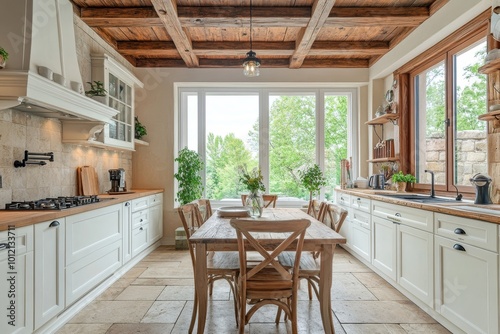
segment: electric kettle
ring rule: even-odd
[[[474,204],[492,204],[490,196],[490,187],[492,179],[487,175],[482,174],[478,173],[473,176],[470,181],[476,188],[476,196]]]
[[[385,185],[385,178],[384,174],[376,174],[369,177],[368,187],[375,189],[383,190]]]

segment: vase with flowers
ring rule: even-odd
[[[263,208],[264,204],[261,193],[265,191],[265,187],[263,183],[263,176],[261,172],[260,168],[254,168],[250,171],[248,171],[246,166],[239,166],[240,183],[241,181],[249,191],[249,194],[246,199],[245,205],[250,211],[251,216],[257,218],[262,216]]]

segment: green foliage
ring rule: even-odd
[[[178,189],[176,201],[180,202],[180,205],[184,205],[202,197],[203,187],[202,179],[200,173],[203,169],[203,163],[198,153],[186,148],[180,150],[178,156],[175,160],[178,164],[178,172],[173,175],[178,181]]]
[[[135,116],[135,137],[136,139],[140,139],[145,135],[147,135],[147,131],[145,126],[141,123],[139,121],[137,116]]]
[[[90,85],[90,89],[88,91],[84,91],[87,96],[106,96],[107,92],[104,87],[104,84],[100,81],[95,81],[93,82],[88,82],[86,83]]]
[[[238,166],[238,170],[240,177],[240,181],[250,192],[254,193],[260,190],[260,191],[264,192],[266,190],[263,181],[263,176],[261,172],[260,168],[253,168],[249,173],[246,166]]]
[[[392,175],[392,180],[394,183],[399,182],[413,183],[416,182],[416,177],[411,174],[406,174],[406,175],[401,171],[399,171],[399,172]]]
[[[323,173],[318,165],[316,164],[310,167],[303,171],[299,170],[300,180],[303,186],[309,191],[310,195],[310,200],[312,200],[314,194],[319,192],[322,187],[326,185],[326,179],[323,175]]]
[[[0,56],[6,61],[8,60],[9,56],[8,52],[4,49],[5,48],[0,47]]]

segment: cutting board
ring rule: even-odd
[[[93,166],[83,166],[79,168],[79,173],[80,177],[79,182],[82,185],[78,187],[82,195],[86,196],[93,195],[99,195],[99,187],[97,174]],[[77,174],[78,176],[78,171]]]

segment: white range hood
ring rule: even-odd
[[[0,112],[4,109],[13,108],[41,116],[75,120],[88,120],[102,122],[108,122],[118,111],[70,89],[68,84],[72,81],[82,84],[82,80],[79,68],[76,50],[73,20],[73,8],[69,0],[18,0],[9,2],[8,9],[0,11],[0,45],[10,53],[6,68],[0,71]],[[66,86],[61,85],[38,74],[38,66],[44,66],[66,78]]]

